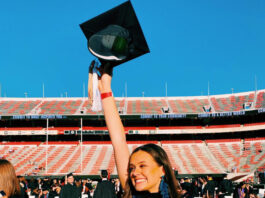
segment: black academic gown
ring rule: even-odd
[[[233,186],[232,181],[225,179],[222,181],[221,182],[219,187],[219,191],[223,194],[222,195],[221,197],[228,196],[230,196],[233,191]]]
[[[62,187],[60,194],[60,196],[58,197],[63,198],[79,198],[81,197],[81,193],[77,186],[74,184],[72,185],[68,183],[67,185],[66,183],[66,185]]]
[[[116,196],[114,184],[107,180],[103,180],[102,182],[98,183],[95,191],[94,194],[93,198],[116,198]]]

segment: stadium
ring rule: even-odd
[[[249,92],[219,95],[184,97],[121,97],[115,98],[117,106],[125,128],[128,144],[131,151],[141,144],[150,143],[158,144],[164,148],[170,158],[171,163],[179,177],[197,175],[221,175],[228,174],[230,178],[236,180],[253,179],[255,172],[265,170],[265,138],[264,134],[265,124],[265,90],[258,90]],[[112,148],[102,112],[92,112],[87,98],[9,98],[1,97],[0,102],[0,136],[1,140],[0,151],[0,157],[8,159],[14,166],[18,175],[29,176],[61,176],[72,172],[76,175],[85,175],[96,179],[102,169],[107,169],[113,177],[117,175]]]
[[[79,197],[103,197],[102,194],[137,198],[157,197],[161,198],[176,197],[188,198],[193,197],[221,198],[244,197],[248,198],[265,197],[265,87],[257,87],[257,75],[264,73],[264,7],[261,2],[190,2],[170,1],[164,2],[132,1],[123,2],[115,8],[113,1],[100,1],[67,2],[61,1],[4,3],[0,12],[5,20],[1,20],[1,47],[0,118],[0,197],[46,198],[59,197],[68,198]],[[208,95],[203,95],[202,89],[208,80]],[[166,93],[164,97],[160,85],[166,81]],[[252,90],[250,79],[255,75],[255,88]],[[87,76],[88,68],[88,99],[85,92]],[[168,97],[167,84],[172,86],[171,92]],[[39,84],[42,84],[42,98],[39,94]],[[103,105],[104,111],[92,111]],[[47,86],[48,94],[44,96],[44,85]],[[100,187],[107,181],[110,188]],[[127,82],[130,87],[129,98],[127,94]],[[210,81],[214,91],[210,96]],[[83,97],[79,96],[83,82]],[[118,73],[113,72],[113,68],[118,66]],[[120,87],[125,84],[125,95]],[[113,84],[118,86],[111,86],[111,80],[114,74]],[[112,89],[119,97],[113,97]]]

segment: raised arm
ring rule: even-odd
[[[119,177],[121,182],[122,187],[124,188],[128,176],[127,171],[128,164],[130,155],[127,143],[126,142],[126,138],[124,128],[119,115],[115,102],[114,97],[110,96],[112,97],[107,97],[103,99],[102,98],[102,102],[104,113],[105,118],[107,126],[113,147],[114,151],[115,160]],[[103,73],[101,80],[100,86],[101,94],[112,92],[111,87],[111,82],[112,78],[111,75],[107,74],[108,73]]]

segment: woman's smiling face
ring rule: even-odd
[[[152,193],[157,192],[159,192],[159,187],[161,179],[161,178],[164,174],[164,171],[163,166],[159,166],[151,155],[144,151],[140,150],[134,153],[133,153],[130,159],[129,168],[130,178],[134,187],[136,191],[148,191]]]

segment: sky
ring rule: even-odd
[[[210,95],[234,93],[265,89],[265,0],[259,0],[168,0],[131,0],[151,52],[114,68],[112,87],[115,96],[142,97],[181,96],[196,96],[207,95],[209,90]],[[84,87],[87,91],[88,67],[93,57],[87,49],[87,40],[78,25],[124,2],[124,0],[76,0],[23,0],[2,0],[0,4],[0,97],[42,97],[44,92],[44,97],[84,97]]]

